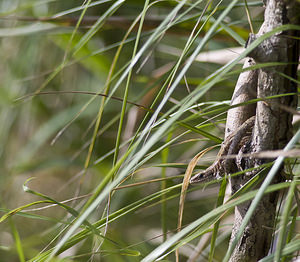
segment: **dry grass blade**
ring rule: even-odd
[[[204,155],[209,151],[216,147],[216,145],[204,149],[195,156],[193,158],[189,163],[185,173],[183,181],[182,186],[180,197],[179,205],[178,218],[178,223],[177,230],[178,232],[181,230],[182,226],[182,220],[183,216],[184,204],[186,195],[187,187],[188,189],[190,179],[192,175],[193,171],[199,160]],[[178,249],[176,251],[176,256],[177,262],[179,256]]]

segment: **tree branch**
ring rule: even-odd
[[[239,79],[232,99],[232,104],[238,103],[236,96],[240,91],[245,92],[240,99],[248,99],[254,95],[257,86],[257,97],[262,99],[268,96],[297,92],[297,88],[295,84],[282,76],[281,72],[296,79],[296,73],[297,67],[291,63],[297,63],[299,58],[299,53],[298,40],[292,39],[299,34],[294,31],[286,31],[277,33],[261,43],[250,55],[256,63],[265,62],[287,62],[286,65],[277,66],[259,69],[257,72],[248,73]],[[251,142],[242,149],[244,153],[258,152],[268,150],[281,149],[286,145],[292,134],[292,115],[290,110],[284,110],[285,107],[291,108],[295,108],[297,104],[297,96],[286,96],[280,98],[258,102],[256,108],[256,118],[253,132]],[[276,206],[277,205],[278,191],[264,197],[257,208],[236,247],[231,257],[231,262],[244,261],[257,261],[268,254],[274,230]],[[300,24],[296,16],[299,5],[296,1],[272,0],[265,1],[265,20],[257,35],[250,35],[248,44],[260,36],[284,24],[295,23]],[[255,105],[249,108],[243,107],[229,110],[228,114],[226,128],[226,136],[236,129],[246,119],[255,114]],[[238,231],[242,221],[249,208],[250,202],[244,204],[236,207],[235,212],[235,219],[231,239],[234,239]],[[233,193],[238,190],[255,174],[251,173],[231,179],[231,186]],[[249,158],[243,160],[243,168],[245,169],[261,165],[271,159],[253,159]],[[273,183],[283,180],[280,172]],[[246,83],[247,88],[240,88],[244,85],[239,82],[244,76],[243,83]],[[236,171],[238,171],[238,164],[236,164]]]

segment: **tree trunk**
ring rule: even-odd
[[[270,96],[297,92],[297,87],[295,83],[289,80],[283,74],[296,79],[297,64],[299,57],[299,50],[298,41],[292,36],[298,36],[298,32],[290,30],[276,33],[264,41],[249,54],[250,58],[246,63],[245,67],[255,63],[280,62],[287,64],[263,68],[256,71],[249,71],[242,73],[236,86],[232,100],[232,104],[242,103],[256,97],[264,100],[254,105],[239,107],[229,110],[226,125],[226,137],[252,115],[257,115],[251,141],[241,149],[245,153],[279,149],[283,148],[291,137],[292,131],[292,113],[297,104],[297,95],[291,95],[273,99],[264,99]],[[268,254],[274,231],[278,192],[267,195],[262,199],[234,250],[230,261],[257,261]],[[279,0],[266,0],[265,5],[265,20],[257,35],[250,35],[248,45],[260,36],[284,24],[299,24],[299,5],[297,1]],[[247,202],[235,208],[235,219],[232,232],[231,241],[235,238],[244,217],[251,203]],[[241,168],[246,169],[254,166],[258,166],[270,160],[264,159],[249,159],[241,161],[234,166],[236,172]],[[233,193],[240,189],[254,174],[253,173],[230,179]],[[273,183],[282,181],[282,175],[278,173]]]

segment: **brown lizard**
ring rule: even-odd
[[[245,121],[238,129],[234,131],[226,138],[222,144],[217,156],[213,164],[206,169],[206,170],[195,175],[190,179],[190,184],[204,182],[209,182],[209,181],[222,178],[225,174],[229,174],[233,162],[233,158],[226,158],[226,156],[231,156],[237,154],[242,146],[246,143],[247,139],[249,141],[251,135],[255,120],[255,116],[254,116]]]

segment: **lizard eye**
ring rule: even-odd
[[[199,173],[195,175],[190,179],[190,183],[193,184],[193,183],[197,183],[201,182],[204,178],[204,176],[202,172],[200,173]]]

